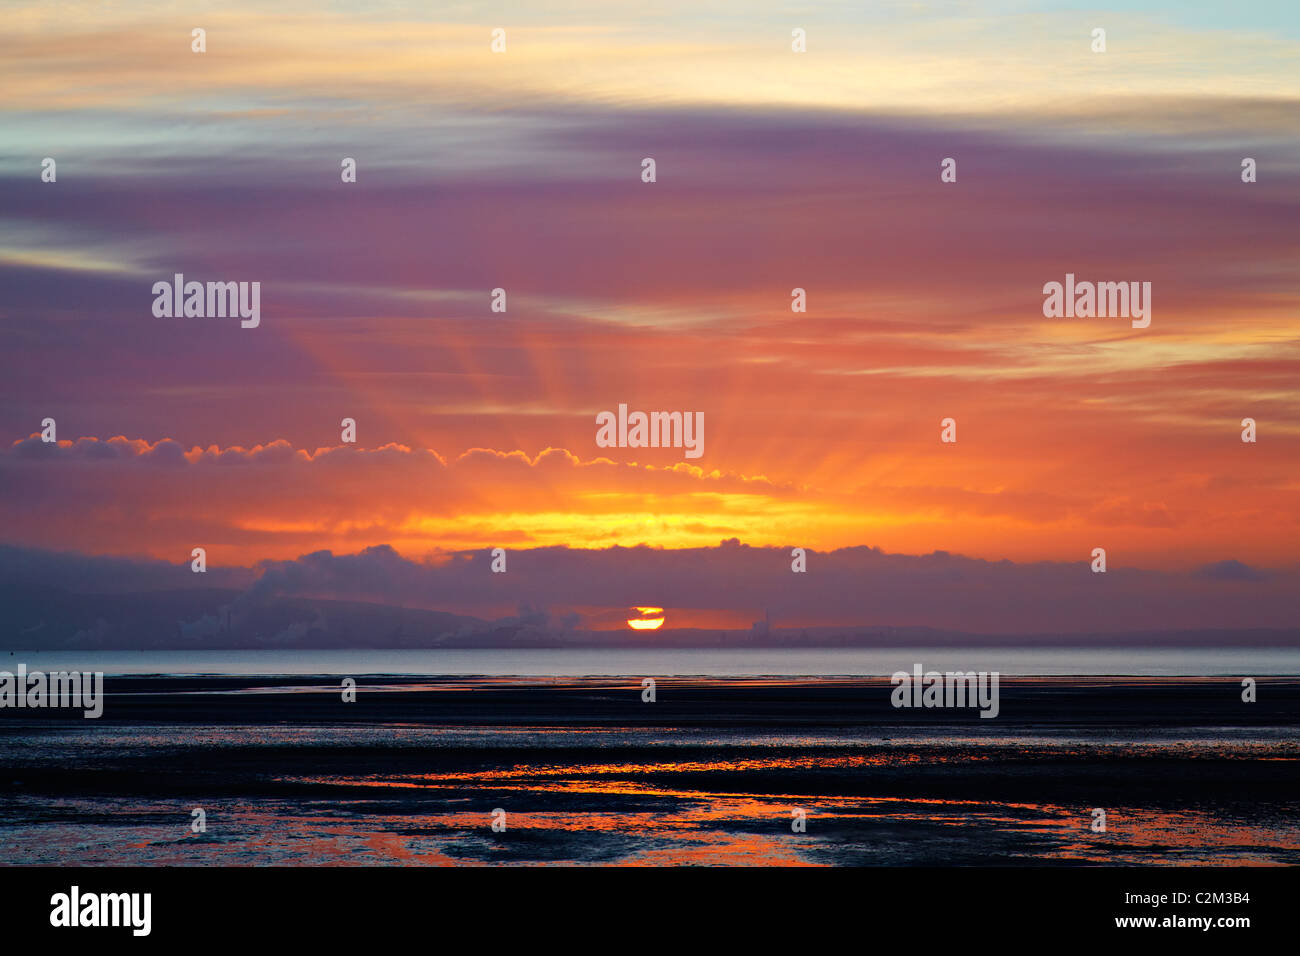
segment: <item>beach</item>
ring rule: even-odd
[[[104,716],[93,721],[45,712],[0,712],[0,815],[7,864],[285,865],[646,864],[709,865],[948,865],[1131,864],[1262,865],[1300,862],[1300,817],[1293,806],[1300,779],[1300,679],[1260,678],[1256,703],[1243,703],[1238,681],[1217,677],[1003,677],[998,718],[981,720],[976,710],[895,708],[888,678],[670,678],[657,681],[651,703],[640,678],[437,677],[381,675],[356,678],[355,702],[346,702],[336,676],[109,676]]]

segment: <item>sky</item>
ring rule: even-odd
[[[502,546],[535,569],[569,550],[577,583],[604,565],[624,576],[585,596],[554,574],[442,595],[476,613],[528,601],[577,609],[594,622],[603,604],[663,604],[670,623],[754,620],[769,588],[754,555],[788,573],[792,547],[841,557],[786,613],[790,623],[907,623],[987,629],[1072,628],[1098,595],[1093,548],[1137,591],[1088,626],[1122,629],[1214,619],[1224,626],[1279,626],[1294,618],[1300,530],[1300,345],[1300,9],[1293,4],[1123,3],[621,4],[181,3],[7,3],[0,28],[0,542],[21,551],[187,565],[194,547],[245,584],[323,552],[434,568]],[[1070,273],[1082,280],[1151,282],[1151,320],[1043,317],[1043,286]],[[261,320],[154,316],[152,285],[179,272],[188,280],[261,282]],[[598,447],[596,414],[618,408],[703,414],[704,449]],[[940,610],[930,560],[983,595]],[[876,604],[837,599],[859,576],[897,598]],[[690,588],[658,588],[660,560],[694,573]],[[426,603],[419,577],[382,600]],[[1032,589],[1047,588],[1057,605],[1017,610]],[[1137,599],[1158,578],[1164,618]],[[312,585],[331,594],[357,591],[338,579]],[[342,158],[356,159],[356,183],[341,182]],[[807,312],[791,312],[791,289],[806,290]],[[494,288],[507,290],[507,312],[490,311]],[[1242,158],[1256,160],[1257,182],[1241,181]],[[206,30],[206,53],[191,51],[192,28]],[[341,441],[342,419],[356,420],[356,444]],[[944,418],[956,420],[957,442],[939,440]],[[807,53],[791,51],[793,29],[806,30]],[[57,443],[41,441],[43,419],[56,420]],[[1257,421],[1257,442],[1240,440],[1245,417]],[[956,159],[957,182],[940,180],[945,157]],[[43,158],[57,161],[56,182],[41,181]],[[643,158],[656,159],[656,182],[642,182]],[[506,51],[491,52],[492,29],[505,29]]]

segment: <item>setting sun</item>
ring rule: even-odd
[[[639,616],[627,620],[628,627],[639,630],[656,630],[664,624],[663,608],[657,607],[634,607]]]

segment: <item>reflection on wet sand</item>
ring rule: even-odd
[[[894,713],[868,709],[883,696],[861,681],[695,683],[673,688],[678,709],[645,710],[614,681],[533,685],[517,681],[422,681],[391,693],[369,687],[370,712],[353,706],[351,723],[338,723],[338,705],[294,687],[260,681],[256,716],[229,695],[160,692],[151,684],[114,710],[118,722],[6,722],[0,729],[0,816],[8,863],[307,865],[397,864],[746,865],[1300,864],[1300,815],[1294,807],[1300,769],[1291,684],[1269,688],[1279,711],[1242,710],[1214,684],[1122,681],[1026,682],[1009,687],[1005,719],[954,724],[901,722]],[[208,831],[195,835],[189,827],[193,807],[205,809]],[[1089,829],[1097,806],[1106,810],[1106,832]],[[491,830],[492,811],[506,810],[506,831]],[[791,831],[794,810],[806,813],[806,832]]]

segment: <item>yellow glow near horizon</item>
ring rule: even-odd
[[[637,630],[654,630],[659,628],[664,624],[663,608],[657,607],[643,607],[639,606],[634,609],[642,616],[638,618],[627,619],[627,623],[630,628]]]

